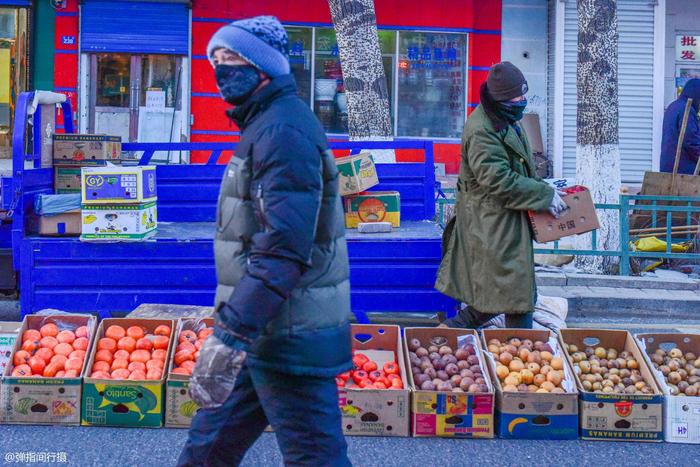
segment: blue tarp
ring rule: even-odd
[[[81,203],[81,194],[78,193],[70,194],[40,194],[36,196],[34,206],[36,214],[48,216],[61,214],[76,209],[80,209]]]

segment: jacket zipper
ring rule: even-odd
[[[262,184],[258,184],[256,196],[258,201],[258,206],[260,213],[260,221],[261,225],[266,232],[267,230],[267,225],[265,213],[265,206],[263,196],[263,189]]]

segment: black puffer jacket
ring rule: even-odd
[[[333,376],[349,368],[351,364],[349,274],[342,206],[338,192],[338,173],[323,130],[310,108],[297,97],[297,88],[291,74],[276,78],[242,105],[229,113],[241,129],[241,141],[223,177],[217,213],[217,232],[215,244],[218,281],[216,307],[221,319],[230,327],[244,335],[260,335],[250,350],[248,364],[264,366],[277,371],[318,376]]]

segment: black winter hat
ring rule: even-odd
[[[523,74],[516,66],[509,62],[503,62],[492,66],[488,73],[487,82],[488,92],[496,102],[504,102],[526,94],[528,90],[528,84]]]

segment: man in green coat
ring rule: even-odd
[[[467,121],[462,138],[462,160],[458,185],[456,215],[446,229],[443,239],[443,258],[436,285],[439,291],[468,305],[454,318],[446,320],[443,325],[454,327],[479,327],[498,314],[506,314],[506,327],[531,328],[536,295],[532,233],[527,211],[548,211],[557,218],[566,208],[560,194],[537,176],[528,140],[525,132],[518,123],[527,104],[525,97],[528,87],[522,72],[508,61],[493,66],[481,90],[481,102]]]

